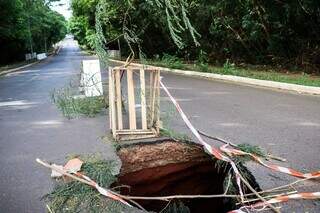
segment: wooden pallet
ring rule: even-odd
[[[125,68],[109,68],[109,109],[110,125],[113,136],[116,140],[129,140],[155,137],[159,136],[160,111],[159,112],[160,98],[160,90],[159,86],[160,76],[160,70],[156,70],[129,67]],[[122,85],[126,84],[127,94],[127,98],[126,102],[128,107],[128,125],[124,125],[124,113],[123,104]],[[141,123],[137,124],[137,115],[136,100],[140,99],[141,113]],[[135,88],[135,84],[134,77],[138,76],[140,84]],[[150,77],[149,82],[146,82],[146,72]],[[135,89],[141,90],[137,96],[135,93]],[[122,80],[122,76],[126,76],[126,81]],[[149,97],[146,97],[148,93]]]

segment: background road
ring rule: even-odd
[[[0,202],[1,212],[44,212],[44,204],[38,199],[50,190],[51,184],[48,170],[42,168],[35,163],[35,159],[39,157],[56,162],[64,162],[66,154],[75,153],[86,153],[102,151],[106,157],[112,158],[112,153],[108,151],[109,145],[101,143],[99,137],[105,135],[108,128],[107,115],[89,119],[84,118],[71,120],[67,120],[61,116],[57,109],[50,101],[50,93],[53,89],[64,86],[79,74],[81,60],[88,57],[84,56],[72,40],[67,40],[59,55],[45,61],[28,69],[0,78]],[[289,162],[281,165],[290,166],[305,171],[319,170],[320,134],[320,97],[296,94],[227,83],[166,74],[162,74],[164,82],[172,93],[177,99],[193,124],[198,128],[211,134],[227,139],[234,143],[247,143],[258,145],[273,154],[286,158]],[[249,166],[262,186],[266,188],[283,184],[294,179],[287,176],[272,172],[250,163]],[[319,212],[320,208],[319,201],[290,203],[291,212]],[[177,114],[168,116],[171,128],[190,134]],[[162,92],[162,101],[161,105],[164,116],[174,110],[168,99]],[[305,183],[300,190],[320,190],[312,183]]]
[[[101,141],[101,136],[105,135],[107,131],[107,121],[105,116],[101,116],[96,118],[85,118],[69,120],[65,119],[58,110],[55,105],[51,103],[50,94],[55,88],[58,89],[67,85],[72,81],[76,80],[80,71],[81,60],[90,58],[82,54],[74,41],[70,40],[66,40],[63,47],[58,56],[53,57],[30,68],[0,78],[0,200],[0,213],[15,213],[22,212],[39,213],[46,212],[44,205],[40,198],[48,192],[52,186],[51,184],[50,171],[41,166],[35,162],[36,157],[57,163],[64,163],[68,154],[75,154],[101,152],[106,158],[112,158],[112,154],[110,146]]]
[[[163,81],[177,100],[195,127],[212,135],[220,137],[237,144],[246,143],[259,146],[264,150],[273,154],[287,159],[287,163],[274,162],[280,165],[290,167],[305,172],[316,171],[320,170],[320,96],[302,95],[276,90],[265,89],[209,80],[199,79],[169,74],[163,74]],[[263,189],[266,189],[290,183],[297,179],[287,175],[272,171],[251,162],[247,164],[252,172]],[[286,208],[282,208],[283,212],[320,212],[320,201],[304,201],[302,202],[290,202]],[[170,116],[171,128],[187,133],[190,137],[190,132],[185,126],[176,112],[175,116]],[[320,191],[320,186],[319,182],[307,182],[295,188],[302,192],[307,191]],[[162,103],[162,110],[171,112],[173,109],[172,105],[163,92]],[[211,143],[220,146],[220,143],[211,141]]]

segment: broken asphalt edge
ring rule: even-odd
[[[208,73],[186,70],[174,69],[149,65],[145,65],[137,63],[130,63],[134,66],[141,67],[154,68],[159,69],[164,72],[171,73],[188,76],[208,79],[213,80],[219,80],[237,83],[242,84],[267,88],[277,89],[296,92],[302,94],[320,95],[320,87],[308,86],[286,83],[272,81],[255,79],[251,78],[243,77],[228,75],[224,75],[212,73]],[[109,59],[109,61],[123,64],[126,62],[118,60]]]

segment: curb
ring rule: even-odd
[[[177,69],[173,69],[148,65],[144,65],[136,63],[132,63],[130,64],[139,67],[144,67],[160,69],[165,72],[167,73],[171,73],[188,76],[208,79],[215,80],[219,80],[237,83],[249,85],[262,87],[269,88],[284,90],[296,92],[302,94],[320,95],[320,87],[306,86],[294,84],[271,81],[255,79],[251,78],[242,77],[229,75],[225,75],[210,73],[206,73],[194,71],[181,70]],[[125,63],[125,62],[117,60],[111,59],[108,60],[110,61],[123,64]]]
[[[60,45],[59,48],[52,53],[46,53],[48,54],[47,58],[46,58],[43,60],[39,60],[29,64],[25,65],[15,68],[3,71],[1,72],[0,70],[0,76],[1,76],[17,71],[39,63],[42,61],[46,60],[50,57],[52,57],[58,54],[59,54],[61,47]]]
[[[29,67],[30,66],[34,65],[40,62],[41,61],[38,61],[25,65],[15,68],[0,72],[0,76],[8,74],[12,72],[18,71],[18,70]]]

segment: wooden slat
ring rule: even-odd
[[[149,84],[150,82],[149,95],[149,121],[150,123],[148,124],[148,128],[151,128],[153,124],[153,110],[154,112],[153,98],[154,82],[154,73],[151,69],[150,72],[150,80]]]
[[[114,79],[114,72],[111,68],[111,70],[109,70],[109,90],[110,102],[109,104],[111,112],[111,124],[113,136],[116,137],[116,115],[115,106],[115,102]]]
[[[141,99],[141,115],[142,129],[147,129],[147,123],[146,106],[146,96],[145,91],[146,93],[145,86],[145,73],[143,69],[140,69],[140,87],[141,95],[140,93]]]
[[[116,93],[116,97],[117,117],[118,129],[121,130],[123,129],[122,109],[122,101],[121,88],[121,84],[120,80],[121,76],[120,74],[121,70],[119,69],[115,71],[115,81]]]
[[[153,83],[152,90],[152,96],[151,101],[152,99],[151,106],[152,106],[151,111],[151,126],[152,128],[155,121],[156,107],[156,103],[157,99],[156,101],[157,88],[158,80],[158,76],[157,72],[154,72],[153,70],[154,75],[153,73],[153,80],[152,85]]]
[[[109,90],[108,88],[109,106],[109,124],[111,131],[112,129],[112,114],[111,110],[112,112],[111,105],[112,99],[110,94],[111,88],[111,80],[112,82],[111,73],[112,67],[109,67],[108,70],[108,86]]]
[[[123,141],[130,140],[137,140],[142,139],[153,138],[156,136],[153,134],[149,134],[151,135],[117,135],[118,140],[125,140]]]
[[[117,131],[117,135],[147,135],[154,134],[154,132],[150,131],[142,132],[138,132],[140,131],[136,132],[135,131],[133,132],[127,132]]]
[[[116,132],[120,134],[121,133],[149,133],[153,131],[148,129],[149,130],[136,129],[136,130],[122,129],[124,130],[119,130]]]
[[[128,100],[129,118],[129,128],[132,129],[136,129],[136,119],[135,102],[134,85],[133,76],[133,72],[131,69],[127,69],[127,77],[128,95]]]
[[[160,134],[159,129],[160,131],[160,70],[157,70],[156,87],[156,107],[155,105],[156,109],[156,128],[157,134]]]

